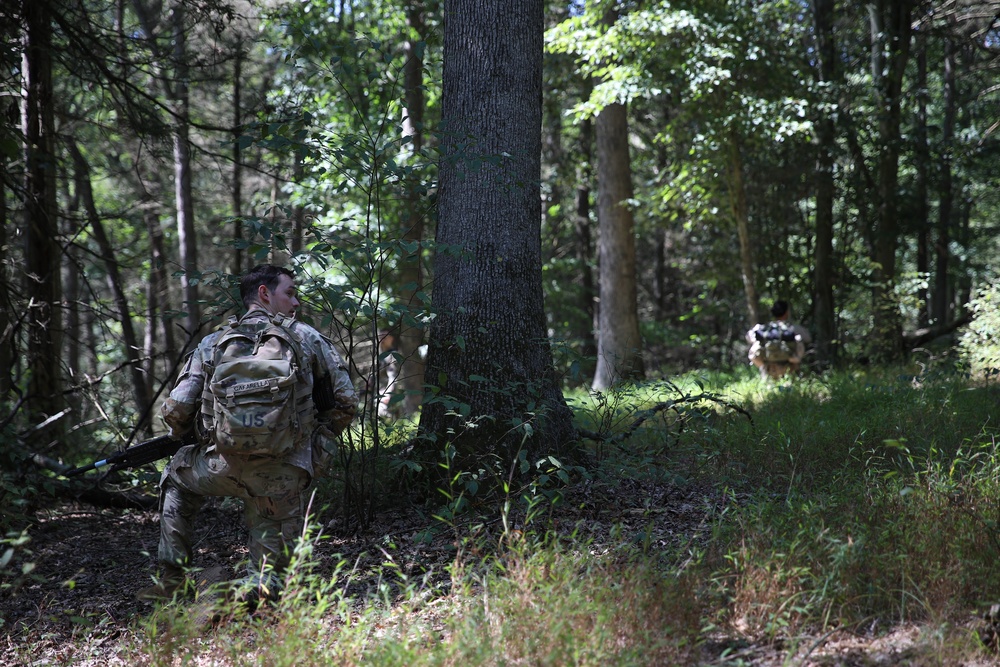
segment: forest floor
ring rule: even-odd
[[[30,581],[13,596],[5,592],[0,600],[0,665],[93,665],[144,664],[136,649],[148,635],[141,622],[153,612],[153,605],[135,600],[136,591],[150,584],[158,538],[158,517],[154,510],[105,509],[79,503],[58,503],[37,512],[29,546],[39,579]],[[611,528],[617,526],[653,535],[653,545],[699,538],[707,533],[709,516],[722,500],[711,488],[680,487],[660,482],[629,482],[611,489],[594,486],[574,490],[575,497],[564,503],[552,518],[557,531],[598,543],[612,543]],[[705,642],[701,649],[704,664],[863,666],[940,664],[940,648],[923,628],[908,625],[894,628],[869,628],[863,633],[837,632],[798,643],[809,652],[721,636]],[[454,541],[447,535],[438,535],[430,544],[415,538],[428,526],[427,514],[415,508],[384,511],[366,531],[350,534],[335,520],[323,527],[326,538],[318,542],[316,556],[331,563],[343,558],[375,580],[388,555],[408,571],[436,572],[445,595],[449,578],[445,568],[455,557]],[[199,516],[196,544],[196,566],[203,567],[221,566],[231,572],[246,553],[240,506],[232,501],[210,501]],[[982,665],[999,663],[953,662],[948,664]]]

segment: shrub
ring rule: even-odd
[[[1000,286],[992,285],[980,290],[968,306],[973,315],[972,320],[961,337],[959,343],[960,358],[974,375],[988,377],[1000,373]]]

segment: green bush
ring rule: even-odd
[[[980,290],[968,306],[973,315],[972,320],[961,337],[959,344],[960,357],[973,375],[989,377],[1000,373],[1000,286],[992,285]]]

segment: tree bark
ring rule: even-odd
[[[630,207],[633,194],[628,139],[627,111],[625,105],[614,102],[599,113],[595,124],[598,168],[599,268],[599,314],[597,366],[592,388],[597,391],[604,391],[623,380],[643,377],[642,343],[638,323],[634,221]]]
[[[834,281],[834,206],[836,194],[836,185],[834,176],[835,122],[831,111],[822,111],[816,126],[817,140],[816,195],[816,230],[814,262],[814,315],[816,331],[816,353],[818,362],[826,367],[836,362],[837,346],[836,318],[833,287]],[[823,100],[831,105],[835,98],[831,89],[837,76],[835,39],[833,33],[835,0],[815,0],[814,9],[819,67],[818,77],[826,93]]]
[[[759,296],[757,292],[753,252],[749,228],[747,198],[743,174],[742,148],[740,139],[735,129],[731,129],[728,147],[729,151],[728,172],[729,200],[732,216],[737,228],[740,252],[742,278],[749,319],[752,324],[760,322]]]
[[[173,327],[170,320],[165,317],[165,313],[170,310],[170,305],[167,268],[167,257],[163,231],[157,211],[152,201],[146,201],[143,215],[150,241],[151,263],[151,286],[157,297],[156,301],[159,306],[157,320],[162,330],[164,345],[164,357],[169,360],[175,359],[179,352]]]
[[[954,204],[954,195],[952,162],[954,149],[954,137],[956,118],[956,90],[954,45],[946,39],[943,72],[943,115],[941,133],[941,160],[939,168],[938,193],[938,214],[936,239],[934,244],[935,260],[934,285],[932,299],[931,318],[933,323],[942,324],[948,321],[950,314],[951,293],[953,288],[949,275],[951,234]]]
[[[420,296],[425,289],[422,268],[423,255],[424,215],[421,202],[419,173],[414,172],[405,184],[405,204],[399,272],[401,288],[399,295],[400,302],[405,306],[399,328],[399,349],[400,361],[398,367],[399,389],[405,393],[399,405],[404,415],[412,415],[417,411],[423,398],[425,364],[418,351],[424,343],[424,326],[414,317],[426,308]],[[404,132],[410,139],[414,159],[422,160],[425,103],[423,87],[423,54],[419,44],[425,40],[426,31],[423,2],[419,0],[409,0],[406,5],[407,21],[410,33],[404,45],[406,60],[404,66],[405,108]]]
[[[289,247],[290,255],[293,257],[302,251],[304,246],[304,239],[306,224],[306,212],[304,207],[298,203],[292,206],[291,219]],[[302,150],[295,150],[293,154],[292,179],[294,183],[301,183],[305,173]]]
[[[7,258],[8,250],[8,238],[7,234],[8,216],[8,211],[6,199],[6,179],[0,177],[0,396],[8,396],[13,387],[14,351],[14,331],[15,323],[12,317],[13,309],[11,305],[11,284],[9,279]],[[8,158],[0,156],[0,167],[6,170],[8,166]]]
[[[450,442],[459,458],[500,455],[505,470],[522,449],[531,463],[541,454],[561,452],[575,437],[572,416],[556,382],[543,311],[540,226],[541,72],[543,39],[543,1],[446,0],[444,8],[444,49],[439,214],[433,300],[437,315],[431,333],[426,375],[434,385],[421,413],[420,432],[440,454]]]
[[[180,264],[183,270],[181,282],[184,295],[186,312],[185,325],[189,335],[193,335],[201,326],[198,281],[194,279],[198,272],[197,243],[194,219],[189,128],[189,97],[184,0],[175,0],[171,9],[171,23],[173,38],[172,68],[174,73],[173,95],[172,99],[174,115],[172,133],[174,168],[175,203]]]
[[[51,57],[52,49],[50,20],[46,3],[22,0],[21,13],[24,24],[22,114],[25,169],[24,197],[27,228],[25,235],[25,272],[29,314],[27,319],[28,337],[28,366],[31,370],[28,388],[27,410],[31,422],[40,423],[61,410],[60,344],[62,328],[58,308],[61,298],[61,272],[56,199],[56,160]],[[37,433],[39,437],[51,438],[51,431]]]
[[[80,294],[80,270],[79,259],[71,246],[66,253],[66,267],[63,288],[63,295],[66,303],[65,312],[63,337],[66,347],[66,369],[72,383],[79,383],[81,379],[82,362],[81,339]]]
[[[234,61],[233,120],[233,171],[232,175],[233,239],[238,242],[242,240],[243,234],[243,223],[242,219],[243,209],[242,182],[243,178],[242,151],[240,140],[243,128],[242,123],[242,71],[243,53],[242,42],[238,42]],[[236,245],[234,249],[232,273],[238,276],[243,274],[243,249]]]
[[[915,134],[915,191],[914,195],[916,212],[914,221],[917,227],[916,252],[917,271],[920,276],[929,276],[929,254],[928,250],[929,236],[928,186],[930,163],[930,158],[927,134],[927,41],[925,33],[918,33],[917,40],[917,111]],[[930,291],[925,282],[917,289],[918,311],[918,327],[927,327],[930,320]]]
[[[893,360],[901,354],[902,326],[901,315],[895,294],[896,266],[899,227],[898,214],[898,191],[902,83],[910,52],[911,30],[910,20],[911,0],[879,0],[872,13],[873,56],[872,63],[880,106],[878,128],[880,151],[878,161],[878,200],[877,229],[874,235],[873,309],[874,313],[873,356],[880,360]]]
[[[576,257],[580,268],[581,284],[580,306],[585,315],[585,323],[576,336],[582,341],[581,353],[585,360],[597,357],[597,343],[595,332],[599,327],[595,305],[597,294],[592,266],[593,262],[593,247],[591,213],[591,183],[593,176],[592,163],[593,125],[590,119],[585,119],[580,124],[579,142],[580,158],[577,177],[575,213]]]

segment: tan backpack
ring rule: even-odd
[[[312,387],[301,370],[305,361],[300,338],[285,324],[288,320],[279,314],[268,320],[246,322],[233,319],[214,346],[212,369],[207,380],[205,397],[211,404],[205,412],[209,418],[209,431],[218,450],[224,454],[281,456],[293,450],[309,437],[315,412],[312,397]]]
[[[754,338],[759,342],[760,355],[766,363],[787,363],[791,360],[798,360],[798,347],[802,337],[795,332],[794,328],[782,321],[773,321],[767,324],[758,325],[754,330]]]

